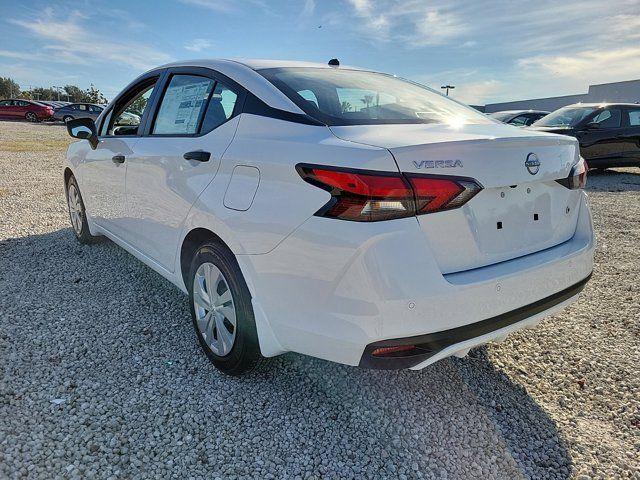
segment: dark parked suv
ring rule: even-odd
[[[640,166],[640,104],[574,104],[555,111],[533,124],[530,128],[547,132],[564,134],[576,137],[579,141],[581,154],[591,168],[623,167],[628,166]]]

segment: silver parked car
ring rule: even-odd
[[[54,111],[53,120],[60,120],[66,123],[68,121],[77,118],[89,118],[96,120],[100,113],[103,111],[104,107],[99,105],[86,103],[75,103],[66,105]]]

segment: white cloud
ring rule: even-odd
[[[212,48],[213,44],[210,40],[201,38],[196,38],[186,43],[184,46],[185,49],[191,51],[196,52],[200,52],[207,49]]]
[[[456,15],[449,13],[444,13],[437,10],[429,10],[424,15],[422,20],[417,22],[415,27],[416,29],[413,41],[415,45],[436,45],[446,43],[450,40],[459,38],[469,30],[467,24],[461,20]]]
[[[229,13],[235,11],[235,3],[224,0],[180,0],[182,3],[196,6],[222,13]]]
[[[93,27],[88,27],[83,23],[89,21],[91,25],[95,25],[95,21],[78,12],[73,12],[64,19],[57,18],[52,9],[46,9],[41,16],[27,20],[15,19],[9,19],[11,23],[21,27],[45,43],[43,49],[47,51],[46,60],[53,62],[83,64],[102,62],[113,62],[126,65],[140,70],[144,70],[169,60],[168,55],[152,47],[139,42],[123,42],[112,39],[118,35],[107,37],[96,34]],[[28,52],[21,52],[28,58]]]
[[[446,4],[439,5],[435,2],[426,3],[419,0],[395,0],[391,1],[355,0],[348,0],[357,19],[356,21],[345,19],[345,25],[348,21],[352,28],[356,30],[358,34],[367,36],[375,42],[397,41],[405,46],[418,47],[429,45],[438,45],[459,37],[469,30],[467,26],[456,13],[449,10]]]
[[[634,79],[640,76],[640,46],[597,50],[587,50],[571,54],[543,55],[520,59],[517,64],[527,75],[536,75],[549,78],[549,76],[572,79],[583,79],[588,78],[591,83],[601,83],[619,80]]]
[[[315,0],[305,0],[301,14],[301,17],[310,17],[314,14],[316,6]]]

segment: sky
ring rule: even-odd
[[[85,89],[92,83],[110,99],[139,74],[158,65],[177,60],[204,58],[266,58],[325,62],[335,57],[344,65],[355,65],[402,76],[438,89],[443,84],[456,85],[451,95],[459,100],[478,105],[495,102],[587,92],[588,85],[640,78],[640,0],[519,1],[453,0],[127,0],[24,1],[0,0],[0,76],[13,78],[23,87],[75,84]]]

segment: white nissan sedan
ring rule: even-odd
[[[188,294],[196,336],[213,365],[229,375],[246,372],[263,358],[292,351],[346,364],[378,369],[421,368],[450,355],[463,355],[475,345],[503,339],[508,333],[534,324],[575,300],[592,273],[594,238],[585,185],[586,167],[574,138],[524,130],[498,122],[425,87],[394,76],[351,67],[298,62],[251,60],[202,60],[165,65],[143,74],[118,95],[95,121],[80,118],[66,123],[70,135],[83,140],[69,146],[64,176],[71,222],[79,242],[88,243],[101,235],[111,239]]]

